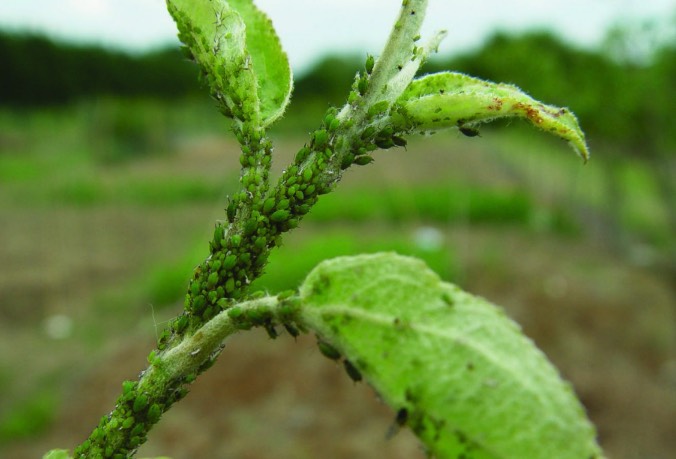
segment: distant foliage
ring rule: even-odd
[[[480,49],[458,56],[435,60],[425,65],[424,73],[450,68],[494,81],[506,81],[527,89],[534,97],[569,106],[577,114],[593,142],[604,142],[621,145],[624,152],[638,152],[641,156],[676,148],[676,133],[668,124],[671,117],[669,112],[676,89],[676,46],[668,43],[662,45],[641,63],[611,57],[603,51],[577,49],[549,32],[533,32],[521,35],[494,34]],[[85,97],[102,95],[155,97],[165,99],[201,94],[196,79],[196,68],[176,50],[161,50],[137,56],[91,46],[81,47],[53,42],[38,36],[18,36],[0,32],[0,61],[4,65],[0,76],[0,106],[41,106],[68,103]],[[327,103],[338,104],[363,60],[359,55],[329,55],[320,60],[308,71],[296,79],[293,97],[296,105],[303,108],[301,116],[314,114],[312,104],[317,100],[323,101],[319,111],[325,110]]]
[[[0,106],[47,106],[69,103],[86,97],[103,95],[124,96],[153,96],[163,98],[175,98],[198,92],[199,87],[196,81],[196,69],[182,58],[177,49],[158,50],[144,55],[135,56],[94,46],[77,46],[54,42],[44,37],[32,35],[16,35],[0,32],[0,60],[2,67],[0,74]]]

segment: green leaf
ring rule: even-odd
[[[254,72],[258,80],[258,93],[261,104],[261,113],[264,125],[270,125],[282,115],[289,102],[293,83],[292,74],[287,56],[283,50],[279,39],[269,18],[255,6],[252,0],[229,0],[228,3],[240,14],[246,26],[246,47],[250,54]]]
[[[474,128],[483,123],[506,117],[517,117],[524,118],[538,128],[551,133],[567,141],[585,161],[590,157],[584,135],[574,114],[567,109],[546,105],[532,98],[513,85],[488,82],[459,73],[451,72],[442,72],[415,79],[397,101],[404,107],[417,129],[424,131],[432,131],[451,127]]]
[[[563,381],[544,355],[501,310],[484,300],[465,293],[455,286],[443,282],[419,260],[392,254],[378,254],[334,259],[321,264],[311,272],[300,289],[302,308],[300,313],[303,324],[316,331],[324,342],[336,348],[395,411],[399,422],[407,424],[422,440],[432,455],[439,458],[587,459],[603,457],[595,439],[595,432],[569,385]]]
[[[280,117],[289,101],[292,85],[292,76],[288,61],[269,19],[248,0],[167,0],[168,9],[179,29],[179,37],[201,69],[212,94],[223,114],[237,120],[253,122],[257,126],[267,126]]]

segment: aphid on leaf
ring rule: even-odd
[[[401,427],[405,426],[408,420],[408,416],[409,414],[407,408],[401,408],[397,411],[394,422],[390,427],[385,437],[389,439],[398,433]]]
[[[343,362],[345,370],[349,377],[355,382],[360,382],[363,378],[360,372],[350,361],[346,359]]]
[[[317,344],[320,351],[324,356],[332,360],[338,360],[341,356],[338,350],[337,350],[332,346],[326,342],[318,338]]]
[[[464,126],[459,126],[459,129],[462,134],[468,137],[474,137],[479,136],[479,130],[475,128]]]
[[[295,338],[299,336],[300,334],[299,330],[296,327],[289,323],[283,323],[284,327],[289,334],[290,335]]]

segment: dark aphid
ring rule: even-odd
[[[374,161],[373,157],[366,155],[362,155],[364,156],[359,156],[354,159],[354,163],[361,166],[367,165]]]
[[[271,339],[276,339],[279,335],[276,329],[272,324],[268,322],[269,323],[264,324],[264,327],[268,335]]]
[[[405,426],[408,421],[409,414],[407,408],[400,408],[397,412],[393,423],[388,430],[388,431],[385,437],[389,439],[396,435],[403,426]]]
[[[394,136],[393,135],[392,140],[396,146],[401,147],[406,147],[407,143],[406,139],[403,138],[398,136]]]
[[[397,412],[395,419],[396,424],[400,427],[402,427],[407,424],[408,418],[408,410],[405,408],[400,408]]]
[[[326,342],[318,338],[317,344],[320,351],[324,356],[332,360],[337,360],[341,358],[340,353],[332,346]]]
[[[289,323],[284,323],[283,325],[286,330],[289,334],[290,335],[295,338],[299,336],[300,334],[299,330],[293,325]]]
[[[459,129],[462,134],[468,137],[475,137],[479,135],[479,131],[478,129],[464,126],[459,126]]]
[[[363,378],[360,372],[350,361],[346,359],[343,362],[345,370],[348,375],[354,382],[358,382],[362,380]]]

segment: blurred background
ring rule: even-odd
[[[448,27],[451,37],[423,72],[453,69],[491,80],[514,83],[544,102],[571,107],[587,134],[593,158],[586,166],[561,142],[516,121],[487,126],[471,140],[454,131],[411,141],[407,148],[377,152],[375,164],[348,171],[336,192],[324,198],[275,253],[257,287],[274,292],[294,287],[322,258],[390,249],[422,258],[445,279],[503,306],[569,379],[598,427],[600,441],[611,459],[664,459],[676,457],[676,209],[675,196],[676,10],[670,1],[528,2],[483,2],[476,7],[431,0],[427,30]],[[161,1],[9,1],[0,5],[0,411],[0,458],[35,458],[51,448],[76,446],[113,405],[124,379],[135,379],[165,322],[179,313],[190,272],[206,255],[214,220],[223,219],[225,198],[238,187],[238,149],[229,128],[197,82],[197,70],[180,56],[172,23]],[[353,385],[341,367],[320,357],[312,337],[269,339],[265,333],[252,332],[232,338],[217,365],[198,380],[189,396],[165,415],[140,455],[169,454],[175,459],[199,457],[246,458],[424,458],[424,454],[408,430],[387,436],[395,417],[365,384]],[[400,2],[286,2],[258,1],[276,23],[297,75],[289,114],[270,133],[275,141],[275,176],[290,160],[330,104],[340,106],[367,52],[378,54]]]

